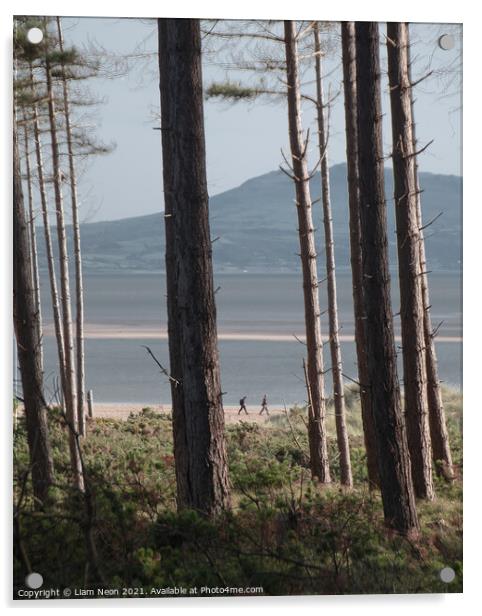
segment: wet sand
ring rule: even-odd
[[[166,329],[158,328],[148,328],[132,326],[126,326],[98,324],[85,324],[84,337],[92,339],[123,339],[168,340],[168,334]],[[288,333],[224,331],[220,330],[218,335],[218,339],[224,341],[255,341],[288,342],[298,341],[305,342],[306,339],[303,333],[299,332]],[[463,341],[461,336],[441,336],[436,337],[437,342],[459,343]],[[339,338],[341,342],[354,342],[354,335],[341,334]],[[44,335],[53,336],[54,332],[52,324],[44,327]],[[323,341],[328,343],[328,337],[323,335]],[[394,337],[398,343],[401,340],[399,335]]]

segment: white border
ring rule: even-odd
[[[476,387],[482,378],[480,363],[480,256],[481,235],[480,170],[480,109],[481,93],[479,64],[481,56],[480,20],[474,5],[465,0],[449,3],[408,0],[400,3],[372,0],[367,4],[350,0],[329,3],[318,0],[264,2],[248,0],[238,3],[215,0],[168,3],[139,0],[133,3],[121,5],[100,1],[67,2],[56,0],[5,0],[0,21],[2,47],[1,76],[1,133],[3,137],[0,153],[1,179],[1,217],[0,226],[2,254],[0,265],[2,292],[0,308],[1,358],[2,425],[0,431],[3,445],[1,518],[3,532],[1,581],[2,601],[9,608],[26,612],[35,609],[83,609],[109,611],[121,609],[160,609],[165,613],[189,610],[201,614],[228,610],[234,612],[273,609],[282,614],[292,614],[297,607],[316,612],[335,610],[337,614],[385,614],[388,608],[391,614],[423,613],[452,614],[455,608],[470,611],[469,604],[480,605],[476,594],[480,581],[476,540],[480,535],[480,498],[480,463],[479,459],[481,427],[480,388]],[[464,22],[464,327],[465,331],[464,364],[465,430],[465,535],[469,537],[465,544],[464,567],[465,595],[302,597],[183,600],[116,601],[66,602],[62,601],[21,604],[11,602],[11,553],[6,547],[11,545],[11,512],[10,508],[11,470],[10,458],[11,442],[5,423],[9,421],[11,400],[11,374],[7,368],[11,362],[11,148],[11,27],[13,14],[38,14],[100,16],[137,16],[252,18],[278,18],[342,20],[401,20],[423,22]]]
[[[317,18],[327,20],[400,20],[430,22],[462,22],[467,12],[467,4],[463,1],[451,3],[421,2],[417,0],[406,0],[402,3],[388,3],[381,0],[372,0],[368,3],[362,3],[349,0],[342,2],[328,2],[309,0],[298,2],[279,0],[275,2],[262,2],[254,0],[245,0],[239,3],[229,3],[222,0],[182,1],[166,4],[158,1],[140,0],[133,3],[114,5],[110,2],[90,0],[86,0],[80,3],[72,2],[67,4],[61,0],[19,0],[15,2],[7,2],[6,6],[11,5],[15,14],[39,14],[82,16],[144,17],[182,17],[246,19],[250,18],[265,19],[310,19]]]

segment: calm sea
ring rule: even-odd
[[[303,309],[300,277],[296,274],[217,274],[215,280],[219,332],[283,334],[303,334]],[[225,404],[235,405],[241,396],[248,395],[248,404],[257,404],[265,392],[272,404],[285,404],[303,403],[306,397],[302,376],[302,361],[305,349],[293,336],[292,341],[220,341],[221,373]],[[86,343],[87,388],[93,389],[96,402],[170,403],[169,384],[141,345],[149,345],[164,366],[169,364],[167,342],[159,339],[101,339],[87,338]],[[165,276],[157,274],[125,274],[88,274],[85,279],[85,315],[87,324],[115,326],[122,328],[166,329]],[[439,337],[461,337],[461,278],[453,274],[432,274],[430,279],[433,323],[440,326]],[[461,342],[443,342],[437,344],[440,374],[443,381],[457,387],[461,387]],[[340,274],[338,278],[338,288],[341,334],[353,335],[353,320],[351,296],[351,280],[349,274]],[[47,386],[52,392],[58,370],[53,337],[45,336],[45,369]],[[355,349],[353,342],[343,342],[342,346],[345,375],[356,379]],[[50,323],[48,288],[45,280],[42,287],[45,323]],[[320,294],[322,310],[326,309],[326,289],[322,286]],[[330,369],[329,348],[325,346],[325,368]],[[399,301],[395,291],[396,281],[394,277],[394,311],[398,311]],[[321,324],[325,332],[328,328],[326,313]]]

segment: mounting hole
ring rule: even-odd
[[[29,29],[27,33],[27,37],[28,41],[32,44],[39,44],[43,39],[43,33],[41,29],[36,27],[34,27]]]
[[[443,50],[447,51],[453,49],[455,45],[455,41],[453,35],[448,34],[444,34],[439,37],[438,42],[439,47]]]
[[[440,572],[440,577],[441,581],[448,584],[454,581],[455,577],[455,571],[450,567],[444,567]]]
[[[26,586],[30,588],[31,589],[36,589],[40,588],[43,584],[43,579],[42,575],[36,572],[33,572],[26,576],[25,581]]]

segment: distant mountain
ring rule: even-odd
[[[246,181],[240,186],[210,198],[211,231],[213,240],[213,254],[216,271],[282,272],[299,270],[297,226],[293,184],[282,171],[274,171]],[[112,221],[83,224],[81,229],[84,266],[87,271],[164,270],[164,215],[157,214]],[[461,265],[462,199],[462,178],[455,176],[420,173],[424,225],[437,218],[425,231],[428,261],[431,270],[458,270]],[[346,167],[345,163],[331,167],[331,190],[337,267],[341,270],[350,268]],[[392,267],[396,267],[396,253],[392,171],[386,169],[386,191],[388,202],[389,238]],[[316,238],[321,266],[324,262],[321,203],[316,203],[313,208],[315,224],[318,230]],[[320,178],[318,173],[311,181],[312,198],[317,199],[320,194]],[[45,266],[45,251],[43,242],[39,242],[41,264]]]

